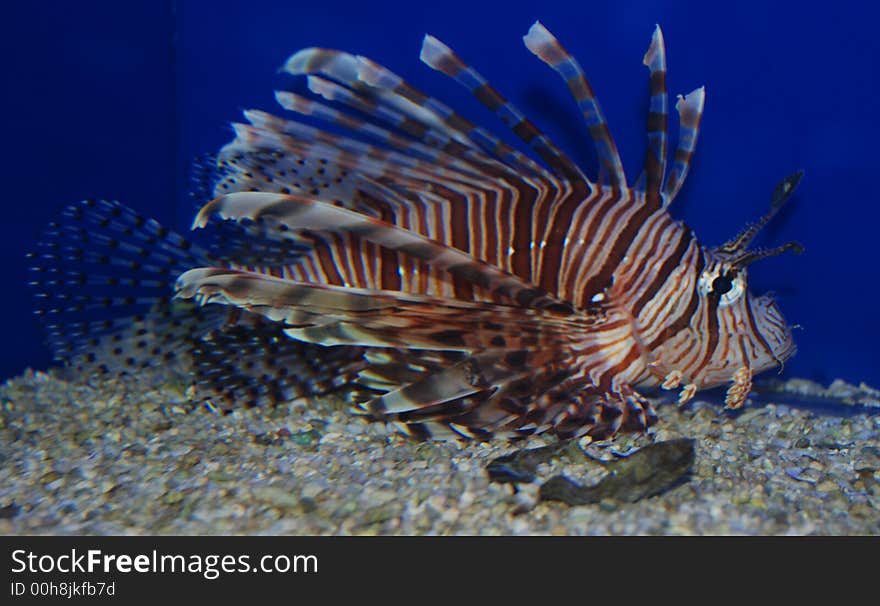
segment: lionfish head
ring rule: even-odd
[[[791,327],[787,324],[771,294],[755,296],[748,289],[748,267],[756,261],[790,251],[800,254],[804,249],[798,242],[789,242],[774,248],[749,249],[758,232],[771,221],[793,192],[803,175],[802,170],[782,180],[774,190],[769,211],[755,223],[747,225],[738,235],[724,244],[707,251],[705,267],[699,279],[699,289],[705,300],[710,314],[714,311],[713,324],[717,322],[717,329],[706,331],[715,342],[703,381],[704,385],[719,384],[729,381],[739,371],[754,374],[773,367],[779,367],[796,352]]]

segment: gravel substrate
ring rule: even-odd
[[[544,478],[561,473],[587,486],[607,473],[604,463],[652,442],[687,437],[695,439],[696,455],[691,478],[662,494],[633,503],[610,501],[575,507],[556,502],[535,502],[537,484],[524,486],[515,494],[511,485],[490,482],[486,468],[493,459],[516,450],[554,443],[552,438],[534,438],[524,443],[416,443],[379,424],[363,422],[334,401],[296,403],[283,408],[246,410],[222,417],[205,410],[186,412],[181,388],[146,373],[134,381],[87,386],[63,381],[52,374],[29,372],[0,386],[0,534],[864,534],[880,534],[880,415],[870,399],[824,406],[774,403],[787,398],[766,395],[737,413],[725,412],[718,403],[697,400],[680,411],[672,404],[658,404],[659,422],[649,433],[591,445],[539,467],[538,474]],[[834,389],[796,380],[773,388],[809,399],[834,397]],[[876,394],[865,385],[858,388],[841,383],[836,387]]]

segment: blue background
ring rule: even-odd
[[[245,108],[274,109],[273,88],[297,86],[276,70],[295,49],[315,45],[336,47],[371,57],[500,134],[504,129],[452,82],[419,63],[421,35],[432,32],[474,65],[592,174],[596,174],[590,142],[560,80],[525,49],[520,38],[538,18],[580,59],[603,106],[631,180],[639,174],[643,157],[648,72],[640,63],[655,23],[661,23],[666,38],[670,94],[684,93],[706,84],[706,111],[692,173],[671,212],[689,223],[705,245],[719,244],[765,211],[770,191],[779,179],[801,167],[807,172],[795,199],[760,241],[769,245],[797,238],[807,251],[761,262],[751,272],[752,291],[776,290],[788,322],[805,327],[795,334],[800,350],[784,373],[828,382],[836,378],[880,384],[875,352],[879,343],[878,196],[874,188],[880,133],[876,60],[880,55],[876,25],[880,10],[865,2],[804,3],[745,0],[731,3],[599,0],[571,2],[301,2],[181,0],[177,2],[102,1],[13,3],[4,9],[7,28],[0,42],[7,68],[0,104],[6,124],[2,168],[4,216],[0,226],[0,244],[6,269],[0,319],[5,346],[0,351],[0,378],[50,363],[30,306],[24,256],[41,228],[61,205],[88,197],[116,198],[176,228],[186,228],[194,206],[187,198],[187,169],[193,156],[214,150],[231,138],[227,124]]]

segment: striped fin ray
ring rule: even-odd
[[[366,345],[365,366],[358,374],[358,383],[381,395],[363,398],[357,408],[374,418],[399,423],[405,431],[419,436],[487,438],[498,434],[519,437],[571,418],[573,410],[561,391],[576,367],[571,364],[575,334],[589,324],[603,321],[599,316],[574,318],[547,312],[486,303],[473,303],[394,292],[351,289],[282,280],[258,274],[220,268],[204,268],[188,271],[178,280],[179,296],[203,302],[228,304],[260,314],[285,327],[284,333],[300,341],[325,345]]]
[[[657,422],[657,416],[650,401],[635,393],[626,396],[609,394],[588,387],[575,391],[568,391],[565,395],[568,406],[554,419],[553,430],[562,439],[588,437],[595,441],[606,439],[622,431],[643,431]]]
[[[473,178],[486,178],[485,166],[469,162],[445,152],[417,142],[324,105],[290,93],[280,92],[275,96],[285,109],[321,119],[373,140],[382,145],[376,146],[347,137],[337,136],[318,130],[308,133],[309,138],[305,139],[301,123],[293,121],[282,120],[270,114],[256,110],[247,110],[244,116],[257,128],[296,137],[308,141],[319,141],[385,163],[431,171],[438,176],[453,178],[463,175]]]
[[[453,139],[447,134],[435,129],[430,128],[427,124],[417,121],[390,106],[381,103],[333,81],[314,75],[309,75],[306,80],[308,88],[313,93],[329,101],[341,103],[360,112],[392,126],[419,140],[423,140],[425,144],[440,148],[449,144]],[[468,149],[465,145],[458,149]]]
[[[425,35],[420,56],[422,62],[448,76],[463,86],[482,104],[497,115],[515,134],[536,151],[559,176],[574,181],[587,181],[586,177],[573,161],[557,147],[518,109],[508,101],[480,74],[472,67],[464,63],[449,47],[433,36]]]
[[[245,163],[234,168],[237,177],[250,175],[249,180],[254,179],[254,172],[267,172],[266,164],[272,164],[274,173],[280,165],[286,169],[285,178],[273,180],[290,187],[293,176],[299,182],[307,182],[308,186],[292,184],[299,193],[330,197],[351,207],[355,189],[342,192],[322,186],[317,188],[311,187],[322,181],[328,184],[344,176],[349,184],[361,177],[381,180],[389,187],[402,188],[423,201],[431,197],[431,185],[441,185],[461,193],[479,189],[496,191],[499,187],[540,190],[551,191],[552,184],[537,184],[526,186],[513,176],[505,173],[486,172],[493,167],[480,167],[460,162],[454,157],[444,154],[429,161],[414,158],[410,155],[322,132],[303,131],[300,123],[283,120],[265,112],[250,110],[244,113],[254,126],[234,125],[237,139],[225,147],[222,156],[245,156],[245,160],[254,159],[257,165]],[[255,184],[239,179],[235,190],[224,189],[217,194],[233,191],[253,190],[270,191],[274,188],[263,180]],[[304,173],[304,158],[320,165],[313,170],[320,175]],[[449,199],[437,199],[438,203],[449,205]],[[261,152],[272,152],[269,158],[260,157]],[[358,187],[365,187],[361,178]],[[334,170],[340,170],[340,174],[336,177]]]
[[[237,140],[225,147],[221,155],[222,161],[235,168],[218,188],[218,193],[241,191],[271,191],[330,199],[371,216],[377,217],[464,251],[527,280],[531,278],[537,251],[528,245],[533,239],[533,204],[550,204],[558,195],[553,183],[531,182],[505,175],[501,178],[488,174],[473,177],[433,163],[422,162],[395,152],[371,148],[358,154],[343,141],[334,146],[303,141],[283,133],[290,123],[268,114],[248,112],[260,128],[236,125]],[[498,226],[491,232],[481,226]]]
[[[546,178],[548,173],[530,159],[517,151],[484,129],[469,121],[440,101],[416,89],[388,69],[360,56],[359,78],[369,85],[401,97],[423,110],[440,117],[444,123],[456,131],[463,133],[469,140],[473,141],[483,150],[514,167]]]
[[[530,356],[530,352],[516,352],[510,357],[508,352],[495,349],[468,356],[451,358],[448,352],[426,352],[424,357],[400,350],[380,350],[379,361],[360,374],[358,382],[362,383],[367,376],[380,373],[391,381],[380,385],[384,394],[360,399],[353,410],[374,419],[392,423],[401,431],[418,439],[473,439],[484,440],[496,437],[520,439],[553,425],[549,420],[560,410],[559,404],[543,409],[535,396],[553,391],[554,385],[566,375],[564,356],[544,366],[533,367],[539,356]],[[438,354],[446,354],[440,363],[426,362],[424,358],[436,358]],[[408,365],[417,369],[397,372]]]
[[[352,89],[368,95],[419,122],[441,132],[467,146],[478,150],[478,145],[467,136],[467,131],[449,124],[437,112],[414,101],[413,98],[421,100],[426,96],[413,94],[414,90],[395,74],[363,57],[336,50],[319,48],[307,48],[297,52],[286,61],[282,70],[293,75],[323,75]],[[369,82],[365,77],[365,66],[373,76]],[[400,85],[401,91],[393,90]],[[381,79],[375,75],[381,73]]]
[[[204,206],[194,221],[193,227],[203,227],[211,216],[238,221],[250,220],[276,226],[274,232],[283,238],[291,231],[304,230],[325,231],[354,234],[392,251],[398,251],[427,263],[436,269],[441,269],[519,304],[530,308],[547,308],[571,312],[570,306],[529,283],[496,267],[479,260],[471,255],[375,218],[368,217],[356,212],[312,199],[289,195],[282,195],[260,192],[243,192],[221,196]]]
[[[485,438],[501,432],[511,434],[517,429],[522,436],[530,433],[546,420],[549,409],[533,406],[541,395],[553,389],[569,372],[565,365],[566,355],[558,350],[552,352],[528,350],[515,351],[492,349],[468,357],[439,370],[425,373],[419,378],[362,404],[362,408],[371,416],[408,425],[413,423],[444,424],[456,435],[471,438]]]
[[[365,366],[358,374],[358,383],[367,390],[369,395],[358,394],[357,405],[363,410],[360,406],[378,393],[386,393],[407,384],[418,380],[426,374],[433,373],[463,360],[469,355],[465,352],[449,350],[413,350],[402,348],[369,347],[363,349]]]
[[[365,58],[334,50],[310,48],[297,52],[286,63],[283,70],[294,75],[323,75],[366,95],[430,129],[439,131],[454,140],[475,150],[481,150],[497,158],[512,168],[534,175],[546,177],[546,171],[530,159],[488,132],[467,120],[439,101],[417,90],[391,71]]]
[[[566,352],[560,349],[549,352],[499,350],[493,349],[450,362],[446,366],[426,368],[414,377],[410,373],[397,388],[360,404],[357,408],[373,418],[393,422],[403,431],[418,438],[487,439],[499,437],[515,440],[552,429],[561,440],[587,436],[593,440],[605,439],[620,431],[643,431],[658,419],[650,402],[636,393],[629,396],[613,396],[592,388],[577,376]],[[394,362],[403,352],[392,350],[382,355]]]
[[[287,121],[270,114],[255,110],[249,110],[244,113],[252,125],[234,124],[236,139],[221,150],[221,159],[236,163],[227,171],[234,174],[235,186],[227,179],[228,188],[220,187],[217,195],[241,190],[264,191],[280,190],[276,185],[282,185],[298,193],[331,197],[347,203],[352,200],[361,177],[389,177],[392,181],[402,176],[440,183],[454,183],[462,181],[478,183],[493,176],[444,154],[428,160],[349,138],[330,134],[294,121]],[[266,181],[267,172],[275,173],[270,183]],[[257,175],[257,183],[251,183]]]
[[[354,134],[359,135],[423,160],[440,162],[441,151],[419,143],[371,123],[359,119],[323,104],[292,93],[278,91],[275,95],[277,101],[284,109],[325,121],[346,129]],[[456,164],[455,158],[447,157],[446,160]]]
[[[666,206],[673,201],[680,190],[688,172],[695,149],[705,102],[705,88],[701,87],[684,96],[679,95],[676,106],[679,116],[679,140],[674,156],[674,162],[664,189],[664,198]]]
[[[510,350],[539,349],[551,350],[570,342],[572,331],[600,323],[603,318],[600,314],[571,316],[550,311],[536,310],[491,303],[461,301],[456,299],[417,295],[392,291],[349,288],[282,279],[246,271],[223,268],[196,268],[182,274],[176,286],[179,297],[196,301],[203,304],[217,302],[242,308],[285,324],[288,335],[300,340],[323,345],[353,345],[475,352],[494,347]]]
[[[217,195],[234,191],[272,191],[276,189],[263,182],[249,183],[254,177],[255,171],[265,177],[268,172],[275,172],[273,179],[293,193],[330,198],[346,203],[353,200],[363,176],[375,177],[391,173],[405,173],[422,165],[423,160],[351,138],[331,134],[295,121],[288,121],[258,110],[248,110],[244,114],[251,124],[234,124],[236,139],[223,148],[222,156],[240,157],[244,162],[236,167],[237,185],[235,189],[219,191]],[[436,172],[443,175],[444,169],[438,166]],[[267,158],[264,152],[271,152]]]
[[[246,191],[276,192],[283,194],[295,194],[333,200],[358,209],[359,192],[371,187],[368,182],[372,179],[412,174],[417,167],[421,176],[425,166],[431,166],[435,179],[447,178],[449,172],[437,163],[427,163],[411,157],[358,141],[318,131],[304,136],[302,129],[310,127],[258,111],[249,111],[245,114],[255,125],[235,124],[236,139],[225,146],[219,155],[219,161],[225,165],[225,175],[215,189],[215,195]],[[453,171],[453,178],[461,176]]]
[[[586,122],[604,170],[612,187],[625,187],[626,177],[618,151],[598,102],[580,65],[545,27],[539,22],[535,22],[523,40],[529,50],[553,69],[562,77],[576,101]]]
[[[426,146],[481,166],[495,161],[481,151],[464,145],[441,132],[413,119],[405,114],[366,96],[358,94],[349,88],[318,76],[311,75],[306,78],[309,91],[329,101],[341,103],[390,126],[412,137]]]
[[[655,28],[649,48],[644,57],[643,63],[650,71],[650,103],[647,124],[648,147],[646,154],[644,170],[645,178],[645,191],[651,204],[656,207],[661,205],[660,197],[666,175],[667,150],[668,96],[666,82],[666,64],[665,47],[661,29],[658,24]]]
[[[417,166],[420,160],[403,154],[395,154],[392,150],[349,137],[332,134],[324,130],[295,121],[285,120],[274,115],[258,110],[246,110],[243,114],[253,128],[240,124],[233,124],[237,139],[227,146],[232,149],[245,151],[262,148],[280,148],[290,139],[272,139],[273,135],[291,138],[304,149],[303,143],[319,145],[326,164],[335,159],[341,151],[364,157],[365,162],[384,163],[393,158],[396,163],[405,166]]]
[[[324,133],[314,136],[314,140],[321,140],[351,152],[383,162],[383,176],[396,177],[391,167],[398,171],[402,167],[419,171],[402,173],[409,177],[440,183],[466,183],[470,185],[482,185],[489,179],[495,181],[500,177],[515,181],[522,179],[506,167],[483,155],[473,156],[470,150],[455,146],[449,150],[449,140],[439,147],[434,139],[428,144],[411,141],[393,132],[321,104],[287,92],[277,92],[276,99],[285,109],[323,119],[352,132],[372,138],[390,149],[368,146],[344,137],[337,137]],[[260,111],[248,111],[244,114],[255,127],[292,136],[302,136],[298,123],[285,121]],[[347,90],[334,83],[310,76],[310,81],[316,80],[322,82],[323,92],[327,86],[337,90]]]
[[[398,151],[331,134],[294,121],[288,121],[258,110],[249,110],[244,113],[252,125],[233,124],[237,138],[222,149],[221,157],[236,157],[262,151],[270,151],[275,154],[266,163],[286,165],[290,176],[299,175],[303,169],[289,166],[293,162],[302,165],[302,158],[310,158],[321,163],[325,172],[337,165],[349,171],[372,177],[386,177],[393,183],[403,177],[424,182],[417,189],[423,192],[425,183],[443,184],[448,186],[465,185],[472,187],[498,187],[509,182],[508,187],[527,188],[555,193],[557,184],[553,182],[531,182],[506,171],[502,165],[479,165],[463,162],[455,157],[445,153],[426,161]],[[254,167],[245,165],[231,168],[243,174]],[[221,191],[216,195],[229,192]]]

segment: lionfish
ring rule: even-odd
[[[657,420],[646,389],[680,389],[680,404],[700,389],[727,384],[726,406],[741,407],[750,391],[753,374],[781,365],[795,352],[791,332],[770,295],[755,297],[747,289],[750,264],[801,246],[793,242],[771,249],[750,249],[756,234],[775,216],[801,179],[799,172],[776,186],[768,213],[723,245],[705,249],[687,226],[671,217],[667,209],[680,191],[691,164],[705,100],[703,87],[677,99],[680,135],[671,166],[667,166],[667,99],[665,46],[658,26],[643,61],[651,73],[646,153],[642,176],[630,186],[604,116],[580,65],[538,21],[523,39],[527,48],[562,77],[583,116],[601,166],[595,182],[475,70],[435,37],[425,36],[420,59],[465,87],[543,161],[543,165],[365,57],[313,47],[291,55],[282,70],[304,76],[312,97],[277,91],[276,99],[285,110],[331,124],[333,132],[259,111],[244,111],[247,124],[233,124],[235,138],[213,158],[207,174],[213,190],[193,222],[203,242],[193,242],[115,202],[87,201],[68,207],[46,231],[33,260],[38,307],[57,358],[79,373],[130,373],[155,365],[188,375],[195,399],[223,410],[347,390],[355,409],[375,420],[394,423],[415,437],[516,438],[547,430],[568,437],[607,438],[620,431],[642,431]]]

